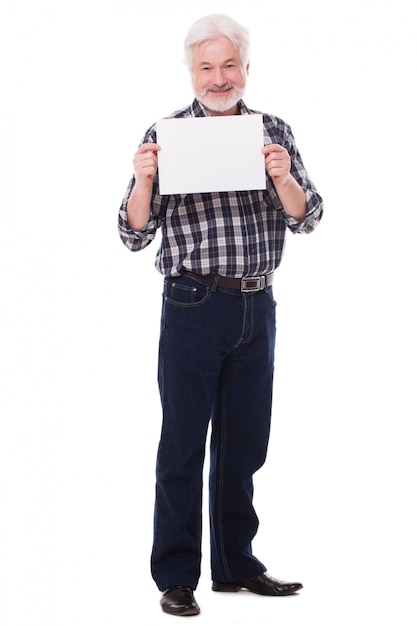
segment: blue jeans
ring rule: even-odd
[[[211,420],[209,491],[211,566],[213,580],[225,582],[258,575],[267,569],[252,553],[251,543],[258,529],[258,519],[253,506],[253,475],[265,462],[270,430],[275,338],[275,304],[270,286],[265,291],[249,294],[236,290],[210,287],[186,275],[165,279],[160,338],[158,375],[163,413],[162,429],[157,458],[154,533],[151,566],[153,578],[161,591],[172,585],[186,585],[195,589],[200,576],[201,554],[203,466],[208,428]]]

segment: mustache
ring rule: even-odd
[[[234,88],[235,86],[234,84],[230,83],[231,84],[226,84],[220,87],[214,87],[216,86],[210,87],[205,89],[204,94],[205,95],[209,92],[215,92],[213,93],[223,92]]]

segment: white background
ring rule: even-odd
[[[275,283],[278,329],[274,418],[268,462],[256,478],[256,505],[262,523],[253,548],[274,576],[303,581],[305,588],[297,598],[272,598],[211,593],[205,514],[203,572],[197,596],[203,610],[200,621],[226,620],[231,624],[387,624],[416,625],[415,454],[416,270],[415,117],[415,29],[411,0],[377,0],[275,2],[135,0],[15,0],[2,4],[0,17],[1,65],[0,368],[1,410],[0,622],[2,626],[131,625],[169,623],[158,607],[159,594],[149,575],[155,456],[160,424],[156,369],[161,280],[153,265],[157,243],[135,256],[122,246],[117,233],[117,211],[131,174],[131,158],[145,130],[157,119],[192,102],[190,80],[182,60],[182,42],[191,22],[209,12],[226,12],[250,28],[253,46],[246,103],[253,108],[278,115],[291,124],[303,160],[325,200],[325,216],[317,231],[307,237],[289,235],[286,254]]]

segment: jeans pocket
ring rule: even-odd
[[[209,287],[197,283],[193,284],[189,284],[173,280],[167,292],[166,299],[167,302],[173,305],[181,307],[192,307],[199,306],[206,302],[210,296],[210,291]]]

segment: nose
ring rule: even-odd
[[[224,77],[224,75],[223,68],[216,68],[215,71],[214,77],[214,81],[213,81],[216,86],[222,86],[227,82]]]

